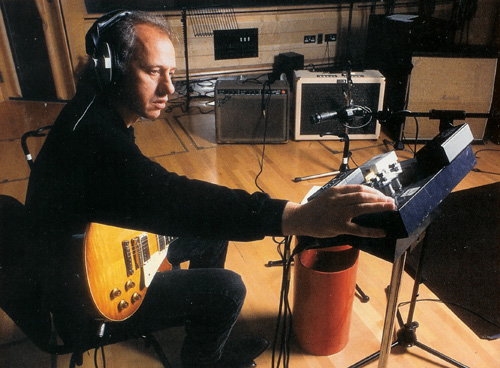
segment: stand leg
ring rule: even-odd
[[[388,359],[390,354],[392,338],[392,334],[394,330],[395,319],[396,315],[399,291],[400,290],[402,275],[406,259],[406,252],[399,257],[393,265],[389,294],[389,299],[387,305],[384,323],[384,326],[381,345],[380,356],[378,367],[383,368],[387,367]]]
[[[417,265],[409,310],[406,323],[398,332],[398,342],[402,345],[406,347],[416,346],[429,353],[442,359],[449,363],[461,368],[467,368],[469,367],[453,359],[430,347],[418,341],[416,333],[416,329],[420,325],[415,321],[413,319],[415,311],[417,299],[419,292],[419,287],[421,282],[422,276],[423,260],[424,262],[425,251],[427,247],[427,238],[424,238],[421,248]]]
[[[321,178],[329,176],[334,176],[340,174],[340,171],[331,171],[333,172],[328,172],[326,173],[308,176],[302,177],[297,177],[293,179],[294,182],[298,182],[303,181],[314,179]]]
[[[416,346],[427,352],[436,356],[449,363],[461,368],[469,368],[469,367],[447,356],[428,346],[417,341],[415,341],[415,346]]]
[[[371,355],[352,365],[347,368],[358,368],[363,366],[377,359],[380,355],[380,351],[377,351]],[[391,346],[391,348],[392,348],[398,345],[398,342],[394,342]]]
[[[183,27],[184,49],[185,62],[186,80],[186,111],[188,111],[190,107],[190,87],[189,66],[189,62],[187,32],[187,9],[183,7],[182,12],[182,16],[181,20]]]
[[[397,308],[398,297],[404,266],[406,259],[406,251],[395,261],[393,265],[387,305],[384,323],[384,326],[380,351],[379,351],[352,365],[348,368],[359,368],[369,363],[378,358],[380,358],[378,367],[387,367],[388,357],[392,348],[399,344],[397,341],[391,344],[392,340],[392,332],[394,329],[395,320]]]
[[[417,340],[416,330],[419,326],[418,322],[414,321],[406,324],[397,332],[398,339],[396,344],[406,347],[410,347],[414,346],[418,347],[427,352],[447,362],[461,368],[469,368],[469,367],[449,357],[434,349],[422,343]]]
[[[365,303],[369,301],[370,300],[369,296],[364,293],[364,292],[358,284],[357,283],[355,288],[357,292],[358,292],[360,296],[361,302]]]

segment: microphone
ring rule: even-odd
[[[317,113],[310,115],[311,124],[315,125],[321,123],[322,121],[338,117],[338,119],[342,121],[346,121],[350,118],[355,117],[360,117],[365,116],[366,112],[366,108],[360,106],[354,105],[356,106],[348,106],[341,109],[337,111],[335,110],[321,113]]]

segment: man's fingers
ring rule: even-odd
[[[351,213],[353,218],[364,214],[368,214],[388,211],[392,211],[396,209],[396,207],[393,201],[387,201],[383,202],[362,203],[351,206]]]
[[[372,238],[382,238],[386,236],[386,232],[382,229],[376,228],[363,227],[354,223],[350,223],[352,224],[348,227],[348,234],[346,231],[346,234],[351,235]]]
[[[380,212],[392,211],[396,209],[393,198],[386,196],[378,190],[362,185],[348,185],[330,188],[314,200],[306,203],[288,211],[284,224],[284,232],[321,238],[338,236],[344,234],[367,237],[378,238],[386,236],[384,230],[364,227],[351,222],[354,218],[366,214],[374,214]]]
[[[391,198],[388,197],[378,190],[364,185],[342,185],[344,186],[333,187],[329,189],[325,192],[334,197],[338,197],[347,196],[345,197],[355,196],[361,199],[374,198]]]
[[[394,199],[385,195],[379,191],[369,187],[363,186],[339,186],[335,191],[331,191],[328,195],[335,199],[335,206],[345,206],[345,207],[369,204],[384,204],[389,206],[388,210],[395,209]]]
[[[335,190],[342,194],[354,193],[363,192],[375,194],[383,195],[380,191],[371,187],[365,185],[357,184],[353,184],[349,185],[344,185],[333,187],[328,190],[330,190],[334,189]]]

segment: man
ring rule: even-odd
[[[270,198],[261,192],[252,194],[182,177],[168,171],[142,154],[134,142],[133,125],[139,118],[155,119],[166,106],[169,95],[174,92],[175,52],[169,31],[159,18],[140,12],[127,12],[105,16],[105,20],[113,19],[112,24],[99,34],[99,43],[108,43],[113,51],[118,72],[109,83],[99,87],[95,78],[86,79],[73,100],[67,104],[56,121],[37,159],[30,179],[26,203],[34,237],[34,247],[43,295],[54,316],[56,327],[63,340],[78,346],[81,336],[96,336],[101,323],[90,313],[91,305],[74,296],[81,282],[77,269],[68,265],[81,251],[74,243],[73,234],[83,233],[88,222],[96,222],[191,239],[180,241],[176,249],[188,248],[189,259],[194,253],[200,262],[190,269],[157,273],[139,310],[128,319],[119,323],[107,323],[107,330],[135,335],[176,325],[186,325],[186,336],[180,356],[184,367],[246,367],[255,365],[253,361],[267,346],[267,341],[257,338],[228,341],[231,330],[239,315],[246,291],[239,275],[223,268],[227,240],[251,241],[267,236],[300,235],[319,237],[331,237],[343,234],[373,237],[384,237],[383,230],[359,227],[350,220],[360,214],[394,210],[393,200],[372,189],[359,186],[348,186],[329,190],[318,199],[304,205]]]

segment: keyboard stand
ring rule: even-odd
[[[379,358],[378,368],[385,368],[387,367],[391,349],[399,345],[409,347],[414,345],[460,368],[469,368],[469,367],[425,345],[417,341],[415,330],[418,326],[418,323],[413,321],[413,315],[420,282],[421,270],[421,265],[423,258],[423,252],[425,248],[425,240],[422,248],[417,268],[408,318],[408,322],[398,331],[396,342],[392,342],[392,338],[396,320],[399,293],[407,255],[414,247],[424,239],[428,226],[431,224],[436,214],[435,210],[408,238],[398,239],[396,241],[398,249],[407,249],[404,253],[397,258],[393,264],[391,278],[388,293],[388,300],[386,310],[380,351],[375,353],[352,365],[348,368],[356,368],[361,367]]]

